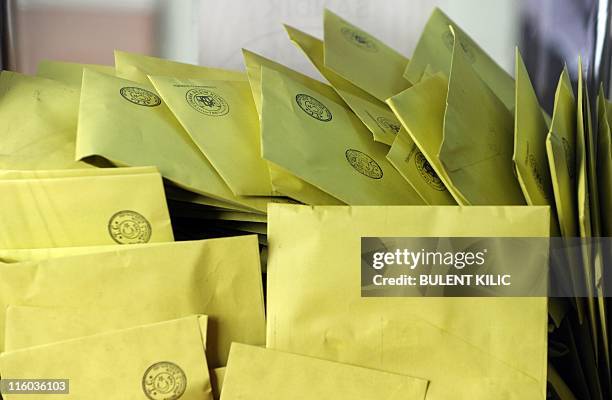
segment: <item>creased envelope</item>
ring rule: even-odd
[[[548,207],[460,207],[456,206],[364,207],[315,207],[271,205],[269,211],[268,307],[267,346],[272,349],[297,353],[426,379],[430,381],[426,400],[446,399],[465,400],[503,398],[508,400],[545,399],[547,359],[547,298],[362,298],[360,290],[361,236],[443,237],[447,236],[548,237],[550,216]]]
[[[156,165],[164,177],[181,187],[200,194],[265,212],[267,200],[263,198],[250,198],[235,196],[178,122],[174,116],[151,86],[110,76],[85,69],[79,113],[76,153],[78,159],[101,157],[117,165]]]
[[[598,100],[599,129],[598,138],[598,155],[597,160],[598,164],[597,171],[598,183],[600,190],[600,197],[602,225],[602,236],[612,236],[612,136],[611,131],[612,109],[601,95]]]
[[[215,80],[247,80],[246,75],[242,72],[217,68],[204,67],[197,65],[178,62],[170,60],[117,50],[114,52],[115,58],[115,68],[117,76],[125,79],[134,81],[143,84],[149,84],[148,75],[170,76],[178,78],[201,78]]]
[[[455,40],[453,49],[444,122],[444,131],[442,143],[438,154],[454,189],[460,192],[470,205],[525,205],[525,200],[513,171],[512,159],[513,149],[513,122],[512,115],[504,105],[491,91],[471,66],[470,59],[462,49],[461,40]]]
[[[357,86],[353,84],[325,66],[324,59],[324,43],[316,38],[289,26],[285,25],[286,31],[293,42],[308,58],[314,66],[329,82],[338,94],[353,111],[372,133],[375,141],[391,145],[399,131],[400,126],[398,121],[387,105]]]
[[[459,204],[463,205],[468,204],[459,191],[455,189],[438,156],[438,152],[443,141],[444,118],[448,81],[442,74],[438,73],[424,78],[410,88],[386,100],[393,111],[398,117],[406,132],[410,136],[421,152],[424,159],[422,163],[424,167],[429,164],[429,168],[424,168],[425,172],[429,171],[430,178],[437,188],[445,187],[446,191],[440,190],[436,197],[432,197],[433,204]]]
[[[85,163],[76,161],[74,156],[79,104],[79,91],[71,86],[55,81],[43,78],[24,75],[3,70],[0,74],[0,169],[47,169],[86,168],[90,166]]]
[[[203,316],[192,316],[184,318],[135,327],[16,351],[1,353],[0,358],[0,369],[3,379],[69,379],[69,394],[48,396],[59,399],[118,399],[122,398],[139,399],[212,399],[212,389],[205,354],[207,317]],[[46,395],[4,394],[4,399],[39,398]]]
[[[331,400],[336,399],[387,400],[424,400],[428,382],[422,379],[344,364],[237,343],[234,343],[231,348],[224,379],[221,400],[251,399],[256,400],[313,399]]]
[[[52,342],[70,339],[76,336],[98,333],[86,331],[99,325],[105,329],[118,329],[196,314],[209,315],[209,327],[207,339],[207,356],[211,368],[225,366],[230,345],[234,341],[258,345],[265,343],[265,321],[258,245],[255,236],[237,237],[131,247],[45,260],[0,265],[0,349],[4,342],[6,305],[72,309],[82,317],[74,329],[59,326],[46,332],[33,332]],[[21,338],[20,347],[41,342],[35,336],[28,336],[37,342],[23,343],[28,337]],[[123,313],[114,313],[111,320],[104,310],[119,310]],[[51,337],[54,332],[59,336]]]
[[[408,59],[376,38],[333,13],[325,8],[324,15],[324,56],[325,66],[378,99],[383,101],[409,87],[410,83],[403,78],[402,74],[408,63]]]
[[[448,76],[451,70],[451,57],[453,52],[454,40],[453,35],[449,29],[449,25],[453,27],[455,36],[459,35],[460,49],[477,74],[504,104],[511,111],[514,107],[515,88],[513,78],[502,68],[472,39],[438,8],[435,8],[423,31],[410,61],[404,73],[404,77],[413,83],[417,83],[428,66],[432,72],[442,72]]]
[[[83,71],[85,68],[110,75],[115,75],[115,68],[112,66],[92,64],[85,64],[52,60],[42,60],[37,67],[37,76],[55,80],[80,90],[82,79]]]
[[[333,97],[328,97],[280,72],[264,67],[262,71],[262,137],[264,158],[284,168],[304,180],[348,204],[423,204],[423,200],[386,159],[387,146],[372,141],[370,132],[344,103],[336,103]]]
[[[200,79],[182,79],[167,77],[150,77],[151,81],[162,98],[198,147],[210,162],[235,195],[269,196],[273,194],[267,162],[261,156],[261,147],[259,129],[259,119],[254,105],[249,83],[245,81],[227,81]]]
[[[0,196],[4,200],[0,212],[3,228],[0,232],[0,247],[12,249],[143,243],[173,241],[173,234],[161,176],[154,168],[119,168],[113,169],[58,170],[54,171],[0,171]]]
[[[244,60],[251,89],[254,101],[260,120],[261,120],[262,89],[261,78],[263,66],[282,72],[304,84],[310,85],[311,89],[321,91],[338,100],[342,101],[338,95],[326,85],[316,80],[311,79],[305,75],[301,74],[273,61],[252,52],[243,49]],[[316,205],[321,204],[331,205],[344,203],[314,186],[297,177],[274,163],[268,163],[271,179],[271,183],[274,190],[303,203]]]

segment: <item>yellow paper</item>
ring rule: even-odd
[[[310,399],[323,399],[400,400],[424,400],[428,384],[426,380],[308,357],[241,344],[233,343],[223,383],[222,400],[236,400],[248,398],[254,400],[282,400],[291,398]]]
[[[97,333],[90,329],[118,329],[196,314],[207,314],[210,320],[207,342],[207,356],[211,368],[225,366],[230,345],[234,341],[258,345],[265,343],[265,322],[258,246],[255,236],[238,237],[142,246],[36,261],[0,265],[0,347],[4,345],[6,307],[10,305],[19,306],[31,306],[72,310],[80,316],[73,326],[59,324],[53,329],[32,332],[29,336],[19,337],[19,346],[27,347],[38,344],[60,341]]]
[[[510,400],[545,399],[547,359],[547,298],[363,298],[360,291],[361,237],[374,236],[442,237],[446,236],[545,237],[549,235],[549,207],[464,207],[450,206],[430,207],[313,207],[272,205],[269,210],[268,309],[267,346],[273,349],[297,353],[426,379],[430,381],[426,400],[448,399],[463,400],[502,398]],[[317,241],[303,241],[309,237],[316,237]]]
[[[423,204],[423,200],[386,159],[387,146],[372,141],[367,129],[344,103],[339,103],[282,73],[263,67],[262,74],[262,137],[264,158],[279,165],[304,180],[348,204]]]
[[[178,399],[212,399],[212,389],[206,359],[204,355],[206,330],[206,316],[193,316],[180,319],[135,327],[22,350],[2,353],[0,357],[0,369],[3,379],[69,379],[69,394],[50,396],[59,399],[117,399],[121,398]],[[4,394],[4,399],[32,399],[46,396],[39,394]]]
[[[468,204],[459,191],[452,186],[450,178],[439,159],[438,154],[443,138],[443,127],[448,81],[444,76],[439,73],[426,77],[410,88],[388,100],[389,105],[400,120],[402,125],[418,147],[429,164],[435,175],[441,182],[448,192],[440,194],[439,204],[447,204],[442,202],[446,196],[448,204],[456,203],[463,205]]]
[[[40,171],[9,171],[0,173],[0,195],[3,199],[3,205],[0,209],[4,229],[0,230],[0,248],[34,248],[79,246],[113,244],[126,244],[173,241],[173,235],[161,175],[154,170],[147,168],[122,168],[118,169],[103,169]],[[135,193],[129,196],[125,193]]]
[[[412,186],[425,202],[430,205],[452,205],[456,203],[437,174],[413,140],[404,131],[400,131],[387,155],[389,161]]]
[[[451,57],[453,52],[454,42],[453,35],[449,29],[449,25],[453,27],[456,38],[458,34],[460,48],[466,59],[470,63],[477,74],[504,104],[511,111],[514,107],[515,88],[513,78],[505,71],[472,39],[438,8],[436,8],[429,19],[415,49],[412,57],[404,73],[404,77],[413,83],[417,83],[428,66],[432,72],[442,72],[448,76],[451,72]]]
[[[168,184],[166,187],[166,195],[168,199],[189,204],[196,206],[200,206],[211,207],[219,209],[238,211],[244,212],[265,214],[265,210],[256,210],[209,197],[198,194],[178,187],[174,185]]]
[[[513,122],[511,114],[504,105],[489,89],[473,69],[466,54],[462,49],[461,40],[456,40],[454,46],[444,121],[444,132],[441,146],[438,155],[450,179],[450,183],[467,201],[469,205],[521,205],[526,203],[514,174],[512,162],[513,146]]]
[[[0,169],[45,169],[88,168],[87,164],[75,161],[74,157],[79,104],[79,94],[78,90],[59,82],[43,78],[29,76],[7,71],[1,71],[0,79]]]
[[[115,75],[115,68],[112,66],[92,64],[84,64],[51,60],[44,60],[39,63],[37,69],[37,76],[55,80],[80,90],[82,79],[83,71],[85,68],[110,75]]]
[[[220,399],[226,368],[222,367],[220,368],[216,368],[210,371],[211,384],[213,397],[215,399]]]
[[[612,141],[611,125],[612,117],[612,109],[608,109],[607,105],[610,105],[601,96],[598,102],[599,125],[598,142],[598,155],[597,160],[598,164],[597,171],[598,183],[600,190],[601,217],[602,219],[602,236],[612,237]]]
[[[546,151],[546,143],[547,127],[535,92],[532,85],[525,65],[517,47],[515,51],[516,61],[516,103],[514,121],[514,152],[513,159],[519,183],[528,205],[554,205],[554,201]],[[556,217],[553,217],[556,223]]]
[[[117,76],[125,79],[134,81],[143,84],[149,84],[148,75],[170,76],[178,78],[201,78],[215,80],[247,80],[246,75],[242,72],[217,68],[213,68],[173,61],[155,57],[115,50],[115,68]]]
[[[383,101],[409,87],[410,83],[403,78],[402,74],[409,60],[405,57],[376,38],[326,9],[324,13],[324,52],[325,66],[352,83],[378,99]]]
[[[304,84],[310,85],[309,87],[314,90],[320,91],[339,101],[342,101],[338,95],[326,85],[322,83],[290,69],[280,64],[244,49],[243,54],[254,102],[261,121],[262,88],[261,83],[262,67],[264,66],[284,73]],[[343,204],[341,201],[299,178],[283,168],[273,163],[268,163],[271,179],[271,183],[274,190],[305,204],[321,205],[322,204],[332,205],[337,204]]]
[[[316,38],[289,26],[284,26],[294,44],[306,55],[315,67],[329,82],[335,90],[372,133],[375,141],[391,145],[399,131],[400,125],[396,118],[387,105],[357,86],[353,84],[325,66],[324,59],[324,43]]]
[[[273,194],[267,162],[262,159],[259,129],[259,119],[254,105],[249,83],[245,81],[220,81],[201,79],[183,79],[164,77],[149,77],[157,91],[199,148],[230,188],[235,195],[269,196]]]
[[[76,152],[78,160],[99,155],[117,165],[156,165],[164,177],[181,187],[209,197],[265,212],[267,200],[263,198],[248,198],[235,196],[210,163],[198,148],[151,86],[145,85],[95,72],[85,69],[81,96]]]

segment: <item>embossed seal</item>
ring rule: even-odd
[[[332,114],[330,110],[321,102],[315,98],[309,95],[305,94],[297,94],[295,98],[296,102],[301,109],[307,114],[313,118],[323,122],[327,122],[332,120]]]
[[[353,149],[349,149],[345,151],[345,156],[350,165],[357,171],[362,174],[370,178],[375,179],[381,179],[383,176],[383,171],[376,161],[366,154],[358,150]]]
[[[419,151],[417,150],[414,158],[416,167],[419,172],[425,181],[436,190],[441,191],[445,191],[446,187],[424,155]]]
[[[218,117],[219,116],[223,116],[229,113],[229,106],[225,99],[216,93],[206,88],[194,88],[186,91],[186,99],[189,105],[197,111],[205,115]]]
[[[120,244],[127,244],[146,243],[150,240],[152,229],[150,224],[145,217],[135,211],[127,210],[123,210],[114,214],[110,219],[108,225],[108,230],[110,235],[114,241]]]
[[[400,129],[400,124],[388,118],[381,116],[375,119],[379,127],[385,131],[390,132],[395,134],[399,133]]]
[[[351,43],[356,46],[364,50],[371,52],[377,52],[378,48],[374,40],[364,33],[349,27],[341,27],[341,32],[344,38]]]
[[[142,88],[136,87],[122,87],[120,91],[121,96],[132,103],[142,106],[153,107],[160,105],[161,101],[160,97],[156,94],[148,90]]]
[[[186,389],[187,383],[186,375],[180,367],[173,363],[164,361],[153,364],[149,367],[144,374],[142,381],[142,388],[146,396],[152,400],[177,400],[183,395]]]

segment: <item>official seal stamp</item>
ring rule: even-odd
[[[377,118],[376,119],[377,125],[382,129],[387,132],[390,132],[395,134],[399,133],[400,129],[400,124],[388,118],[381,116]]]
[[[108,225],[108,230],[110,235],[114,241],[120,244],[126,244],[147,243],[150,239],[152,231],[151,225],[145,217],[135,211],[127,210],[123,210],[114,214],[110,219]]]
[[[177,400],[184,394],[187,384],[186,376],[183,370],[177,365],[173,363],[164,361],[153,364],[145,371],[142,381],[142,388],[146,396],[151,400]]]
[[[313,118],[323,122],[327,122],[332,120],[332,114],[330,110],[321,102],[315,98],[309,95],[305,94],[297,94],[295,98],[296,102],[301,109],[307,114]]]
[[[459,44],[464,53],[470,62],[470,63],[474,63],[476,58],[471,46],[460,39]],[[447,31],[442,34],[442,39],[445,45],[452,54],[454,43],[455,38],[451,31]]]
[[[153,107],[160,105],[161,101],[160,97],[156,94],[148,90],[142,88],[136,87],[122,87],[120,91],[121,96],[132,103],[142,106]]]
[[[377,52],[378,48],[375,41],[366,34],[364,33],[349,27],[342,27],[341,32],[344,38],[349,42],[363,50],[371,52]]]
[[[186,91],[186,99],[188,104],[197,111],[205,115],[218,117],[223,116],[229,113],[229,105],[225,99],[216,93],[206,88],[194,88]]]
[[[345,156],[350,165],[357,171],[362,174],[370,178],[375,179],[381,179],[383,176],[383,170],[376,161],[366,154],[358,150],[353,149],[349,149],[345,151]]]
[[[414,158],[416,167],[423,179],[431,186],[436,190],[441,191],[445,191],[446,187],[424,155],[419,151],[417,150]]]

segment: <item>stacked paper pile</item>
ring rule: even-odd
[[[0,186],[2,193],[0,249],[0,373],[3,379],[69,379],[69,399],[271,399],[298,398],[423,399],[604,399],[612,393],[606,291],[600,285],[588,298],[360,298],[360,237],[365,236],[444,236],[593,237],[612,235],[611,135],[612,107],[598,87],[597,104],[591,105],[580,65],[576,95],[566,70],[560,75],[552,117],[541,109],[518,49],[514,79],[505,72],[466,33],[438,9],[433,12],[410,60],[328,10],[324,14],[324,41],[286,25],[289,37],[328,82],[318,81],[244,49],[246,73],[191,65],[117,51],[114,67],[47,61],[40,64],[37,77],[4,71],[0,76]],[[570,276],[576,295],[601,276],[608,256],[596,248]],[[37,398],[19,392],[6,381],[4,398]]]

